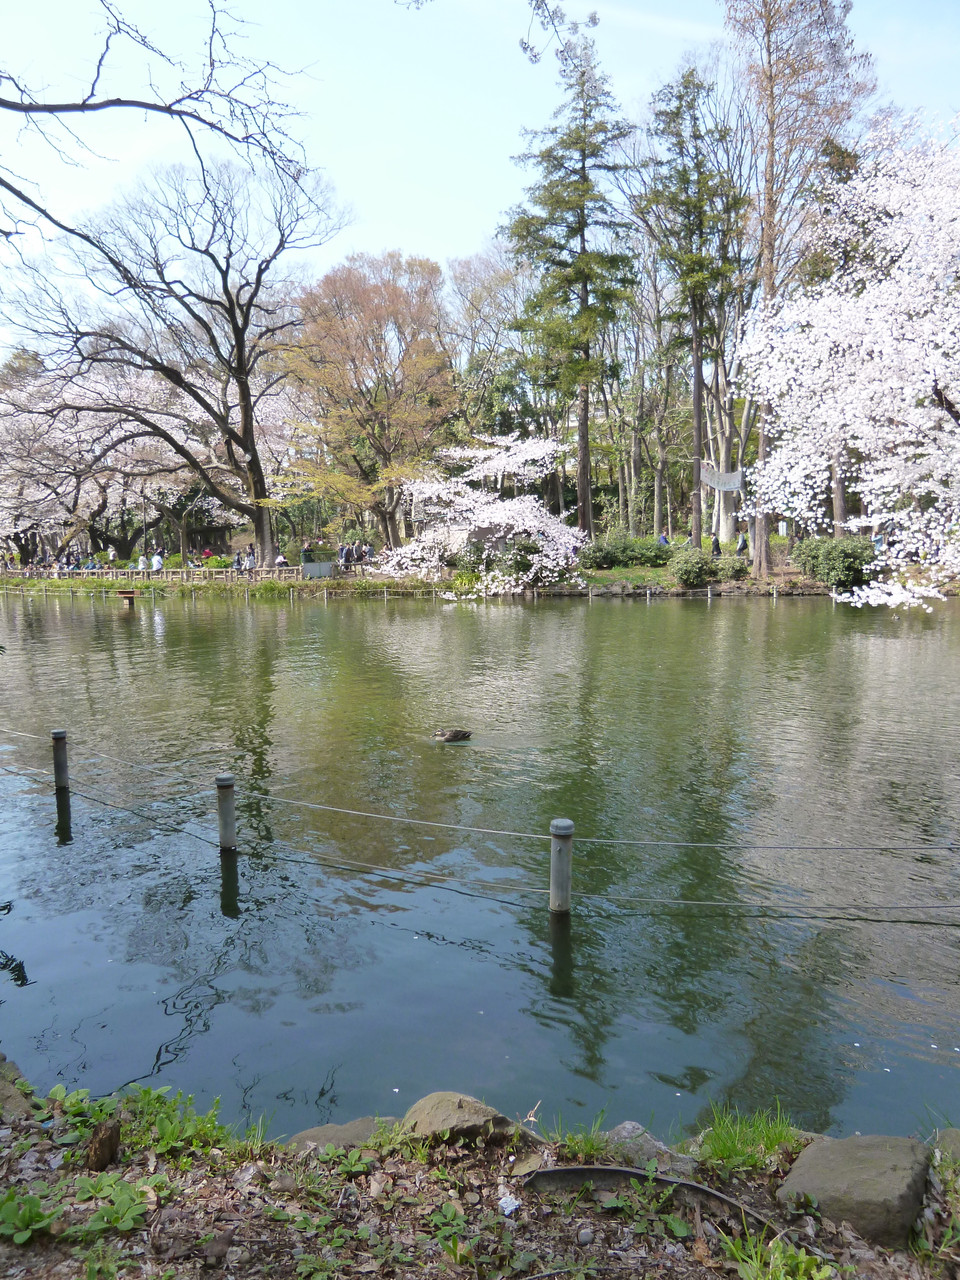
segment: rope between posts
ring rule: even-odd
[[[956,851],[956,845],[909,845],[887,844],[857,846],[830,844],[808,845],[788,845],[744,844],[733,841],[674,841],[663,839],[643,840],[576,835],[577,846],[590,845],[677,849],[731,849],[743,852],[787,852],[802,853],[837,852],[952,853]],[[275,803],[372,819],[379,822],[391,822],[479,834],[546,841],[551,837],[545,834],[475,827],[347,808],[259,793],[260,798]],[[87,748],[85,756],[105,759],[166,778],[196,785],[196,776],[188,777],[169,771],[168,767],[139,763]],[[44,735],[29,734],[0,725],[0,732],[44,741]]]
[[[597,894],[579,894],[578,898],[603,904],[617,903],[646,904],[647,910],[618,910],[619,915],[630,917],[649,916],[662,909],[673,907],[692,907],[725,912],[736,911],[741,918],[763,918],[785,923],[835,922],[856,923],[903,924],[918,927],[960,928],[960,921],[899,919],[852,912],[836,907],[805,910],[788,910],[774,904],[730,902],[720,900],[678,899]],[[481,891],[488,883],[476,882],[476,889],[453,883],[454,878],[431,872],[423,872],[422,877],[341,859],[333,859],[319,853],[300,856],[274,853],[273,860],[292,865],[330,868],[365,874],[419,888],[430,887],[464,896],[515,907],[519,905],[515,900]],[[155,822],[151,815],[92,794],[71,789],[71,793],[90,802],[138,817],[163,833],[189,836],[213,848],[220,848],[217,841],[186,828]],[[902,911],[922,912],[960,910],[960,903],[942,903],[929,906],[913,904],[876,905],[867,909],[876,913]],[[549,891],[541,887],[511,886],[512,892],[542,896]],[[34,773],[21,773],[0,764],[0,771],[33,782]],[[50,771],[35,770],[48,776]],[[202,791],[197,797],[209,795]]]
[[[260,797],[274,803],[286,804],[305,808],[373,819],[377,821],[385,821],[480,834],[549,841],[551,837],[542,833],[516,832],[498,829],[488,829],[385,814],[380,814],[367,811],[356,811],[350,809],[270,795],[264,795]]]

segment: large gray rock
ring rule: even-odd
[[[960,1161],[960,1130],[953,1128],[936,1131],[933,1145],[940,1150],[943,1155],[951,1160]]]
[[[822,1215],[838,1223],[846,1219],[866,1240],[891,1248],[902,1248],[907,1245],[910,1228],[921,1211],[931,1151],[925,1144],[908,1138],[873,1136],[858,1136],[840,1140],[814,1142],[801,1153],[777,1193],[778,1202],[791,1205],[798,1197],[808,1196],[815,1199]]]
[[[34,1103],[17,1087],[15,1082],[23,1078],[15,1063],[7,1059],[4,1054],[0,1052],[0,1118],[10,1119],[16,1117],[23,1118],[31,1116],[36,1108]]]
[[[481,1137],[508,1137],[517,1132],[530,1142],[540,1141],[533,1133],[486,1104],[468,1095],[451,1092],[434,1092],[412,1105],[403,1118],[403,1127],[411,1132],[427,1138],[448,1137],[454,1141],[460,1138],[474,1140]]]
[[[392,1117],[373,1117],[367,1116],[342,1124],[326,1124],[298,1132],[288,1140],[287,1146],[296,1152],[303,1151],[313,1144],[323,1149],[329,1144],[347,1150],[361,1148],[368,1142],[378,1126],[382,1124],[389,1128],[396,1124],[396,1119]]]
[[[657,1139],[638,1122],[626,1121],[607,1133],[607,1139],[619,1158],[634,1167],[645,1168],[651,1159],[656,1161],[656,1171],[683,1178],[691,1178],[697,1167],[697,1162],[693,1157],[676,1152]]]

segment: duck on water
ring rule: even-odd
[[[448,743],[462,742],[471,739],[471,731],[463,729],[436,729],[433,734],[433,737],[440,741]]]

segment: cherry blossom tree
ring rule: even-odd
[[[79,231],[55,243],[50,257],[25,264],[22,293],[4,300],[9,322],[44,359],[47,375],[29,407],[33,414],[93,416],[154,442],[178,463],[188,467],[215,500],[253,525],[260,563],[272,563],[271,482],[261,449],[265,434],[284,418],[287,371],[278,357],[297,325],[291,276],[282,274],[281,258],[322,244],[338,229],[339,219],[326,188],[265,171],[255,183],[246,169],[219,164],[194,171],[171,169]]]
[[[828,525],[831,462],[839,456],[850,492],[858,497],[866,520],[884,535],[872,585],[852,595],[853,602],[918,602],[960,574],[960,216],[955,195],[960,188],[960,153],[951,136],[920,138],[885,127],[872,138],[868,159],[850,179],[828,188],[824,211],[807,238],[806,249],[821,264],[820,279],[757,311],[745,335],[743,354],[755,392],[772,405],[774,449],[754,474],[759,509],[792,514],[811,527]]]
[[[493,594],[552,583],[576,575],[576,554],[587,537],[547,511],[540,499],[529,493],[502,499],[497,491],[476,486],[489,479],[499,480],[511,475],[517,488],[535,484],[556,468],[559,446],[551,440],[521,438],[517,435],[479,440],[474,447],[453,448],[444,455],[449,474],[406,484],[402,493],[422,531],[413,541],[382,556],[380,566],[385,572],[437,581],[444,565],[453,555],[470,550],[477,574],[474,586],[477,593]]]

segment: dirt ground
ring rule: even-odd
[[[25,1117],[0,1126],[0,1274],[12,1280],[118,1277],[171,1280],[202,1275],[243,1278],[382,1277],[528,1277],[669,1277],[676,1280],[732,1275],[822,1280],[834,1273],[888,1280],[960,1274],[939,1228],[950,1215],[934,1198],[927,1209],[930,1227],[927,1257],[871,1248],[847,1226],[804,1216],[787,1221],[778,1213],[773,1194],[793,1154],[784,1153],[777,1169],[718,1180],[703,1169],[683,1187],[641,1171],[632,1179],[609,1173],[567,1173],[574,1186],[535,1189],[528,1181],[532,1167],[567,1169],[561,1149],[548,1145],[534,1152],[517,1142],[461,1144],[384,1143],[359,1152],[315,1148],[299,1154],[267,1143],[194,1151],[187,1141],[121,1148],[103,1174],[88,1171],[83,1147],[65,1151],[48,1123]],[[765,1267],[750,1263],[756,1241],[779,1242]],[[53,1204],[57,1213],[46,1226],[25,1222]],[[28,1238],[15,1244],[16,1210]]]

